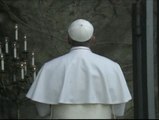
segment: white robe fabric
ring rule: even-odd
[[[51,114],[52,113],[50,117],[52,119],[111,119],[112,117],[111,107],[109,105],[97,104],[93,104],[77,105],[67,105],[61,104],[63,105],[59,104],[61,105],[53,105],[52,108]]]
[[[118,63],[116,63],[109,59],[105,57],[98,55],[94,53],[87,47],[78,46],[80,47],[73,47],[70,52],[60,57],[54,59],[44,64],[39,72],[30,89],[27,94],[27,97],[37,102],[48,104],[91,104],[116,104],[116,105],[125,103],[132,99],[128,88],[122,71]]]

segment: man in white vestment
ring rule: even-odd
[[[49,61],[44,64],[41,68],[37,76],[27,94],[27,97],[34,101],[36,105],[39,115],[43,117],[49,117],[53,119],[111,119],[115,116],[123,116],[124,114],[125,106],[128,101],[132,99],[125,79],[122,71],[119,64],[105,57],[96,54],[91,51],[90,46],[95,38],[93,34],[94,30],[93,25],[89,21],[82,19],[78,19],[71,23],[68,29],[68,42],[72,47],[68,53],[64,55]]]

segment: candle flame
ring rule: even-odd
[[[18,24],[15,24],[15,29],[18,29]]]
[[[26,35],[24,35],[24,39],[26,39]]]
[[[16,47],[16,43],[12,44],[15,46],[13,47]]]
[[[2,53],[1,55],[1,59],[4,58]]]
[[[5,37],[5,41],[8,42],[8,37]]]
[[[34,56],[34,52],[32,52],[32,56]]]
[[[34,64],[33,69],[33,71],[36,71],[36,66]]]
[[[24,64],[22,62],[21,64],[21,68],[23,68]]]

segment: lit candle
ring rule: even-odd
[[[22,62],[21,64],[21,78],[23,81],[24,77],[24,66]]]
[[[36,67],[34,65],[33,72],[33,80],[37,79],[36,78]]]
[[[4,58],[2,53],[1,56],[1,70],[4,71]]]
[[[7,55],[8,53],[8,37],[5,37],[5,51]]]
[[[27,74],[27,62],[25,60],[24,65],[24,70],[26,76]]]
[[[14,58],[17,58],[17,52],[16,43],[14,43]]]
[[[27,43],[26,34],[24,37],[24,51],[27,51]]]
[[[32,66],[36,65],[35,64],[34,52],[32,52]]]
[[[0,41],[0,54],[2,54],[2,46]]]
[[[18,25],[16,23],[15,28],[15,40],[18,40]]]

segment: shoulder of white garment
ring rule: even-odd
[[[96,62],[94,63],[102,62],[100,63],[104,63],[108,64],[107,63],[111,65],[112,65],[112,67],[116,66],[116,67],[120,68],[120,65],[116,62],[115,62],[112,60],[104,56],[102,56],[98,54],[91,52],[89,51],[92,51],[88,48],[89,49],[84,49],[89,52],[86,52],[84,57],[88,59],[85,60]],[[75,54],[77,53],[73,53],[73,55],[71,51],[72,51],[75,49],[71,50],[70,49],[70,53],[69,51],[68,53],[53,59],[49,61],[44,64],[45,66],[49,66],[55,64],[64,63],[68,62],[68,64],[73,57],[74,59],[74,56],[79,56]],[[83,48],[85,48],[84,46]],[[79,50],[80,52],[80,49]]]
[[[39,102],[52,104],[63,103],[90,103],[94,102],[101,103],[111,103],[109,104],[126,102],[131,99],[131,97],[126,84],[125,79],[122,72],[119,64],[105,57],[96,54],[91,52],[82,52],[82,54],[77,55],[76,52],[70,52],[66,54],[49,61],[44,64],[38,74],[37,77],[28,93],[28,97],[35,101],[39,101]],[[78,84],[85,85],[87,84],[86,80],[82,80],[82,75],[78,78],[73,74],[78,75],[77,68],[77,64],[72,65],[73,62],[71,60],[75,58],[75,62],[76,63],[78,63],[79,57],[83,59],[85,64],[88,65],[86,70],[89,71],[96,68],[101,72],[102,70],[102,78],[100,78],[103,84],[103,85],[100,83],[96,81],[96,82],[97,83],[92,82],[90,87],[94,89],[88,89],[89,93],[94,93],[92,94],[84,94],[84,92],[81,96],[81,92],[75,91],[78,89],[74,86]],[[103,95],[100,95],[96,94],[97,91],[101,93],[96,83],[102,86],[100,90],[103,91]],[[80,90],[87,89],[86,85],[78,88]],[[87,77],[92,79],[92,75],[90,74],[85,74]],[[92,71],[95,76],[97,75],[97,71],[92,70],[94,71]],[[70,62],[72,66],[67,67]],[[68,76],[68,70],[70,74],[71,72],[71,76]],[[107,99],[106,95],[108,94],[110,95]],[[76,84],[69,84],[71,83],[78,83]],[[73,67],[73,70],[69,69]],[[84,99],[88,97],[91,97],[87,99]],[[100,97],[100,99],[96,99],[96,98]],[[109,76],[106,76],[106,72],[107,74]],[[100,66],[99,68],[96,66]],[[103,86],[104,84],[106,87]],[[74,92],[69,92],[72,91]],[[124,96],[119,96],[122,95]]]

